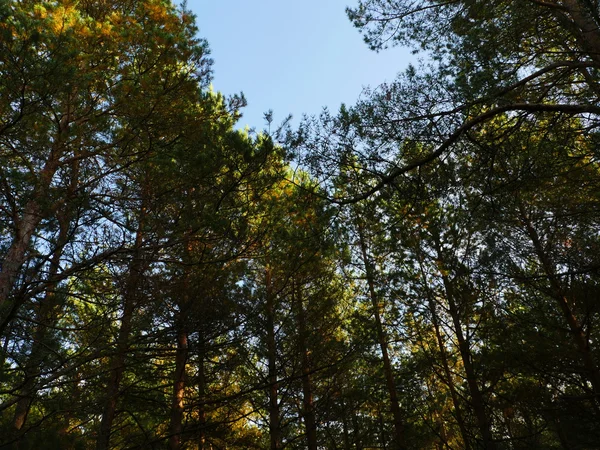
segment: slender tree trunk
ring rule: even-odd
[[[342,404],[342,428],[343,436],[344,450],[351,450],[350,438],[349,433],[347,419],[347,411],[344,404]]]
[[[478,385],[475,370],[472,361],[472,356],[470,350],[470,346],[463,333],[460,315],[455,299],[456,293],[452,284],[446,275],[442,275],[444,285],[450,314],[453,322],[454,330],[458,343],[459,351],[464,368],[472,404],[485,449],[494,450],[497,448],[492,436],[490,420],[485,410],[485,402],[481,391]]]
[[[363,448],[362,442],[360,434],[361,432],[359,422],[358,422],[356,414],[352,414],[353,433],[353,437],[354,445],[356,450],[362,450]]]
[[[454,385],[453,378],[449,364],[445,345],[440,328],[440,321],[437,312],[437,306],[429,288],[427,290],[427,296],[429,309],[432,315],[432,321],[440,354],[440,358],[446,379],[445,382],[449,389],[454,408],[456,418],[463,441],[464,450],[470,450],[469,436],[463,416],[458,394]],[[421,274],[425,283],[427,284],[425,273],[419,251],[419,263]]]
[[[485,404],[483,396],[477,382],[477,378],[472,361],[472,357],[469,344],[465,338],[463,333],[458,310],[454,297],[454,293],[447,277],[444,275],[444,283],[455,333],[457,338],[460,353],[464,368],[473,408],[482,437],[485,449],[493,450],[497,448],[493,438],[489,419],[485,409]]]
[[[592,385],[597,407],[600,400],[600,371],[592,353],[589,341],[573,310],[572,302],[568,297],[563,287],[559,278],[556,274],[554,265],[545,249],[537,232],[528,216],[526,214],[523,205],[519,204],[521,220],[532,243],[538,259],[549,281],[552,294],[559,307],[573,337],[576,346],[581,356],[588,375],[588,379]]]
[[[387,443],[386,445],[387,440],[385,432],[385,424],[383,416],[381,409],[379,409],[377,414],[378,414],[379,429],[380,433],[381,447],[383,450],[387,450]]]
[[[394,445],[397,450],[404,450],[406,447],[404,435],[404,424],[400,407],[398,397],[392,366],[389,356],[387,338],[383,326],[381,315],[381,306],[376,293],[373,269],[367,253],[367,248],[362,227],[359,222],[358,226],[359,242],[365,269],[370,298],[372,303],[376,325],[376,330],[379,346],[382,353],[383,366],[393,419],[394,425]]]
[[[25,367],[25,378],[18,395],[19,400],[16,406],[13,422],[14,429],[18,431],[22,429],[25,424],[36,390],[36,384],[44,358],[47,353],[47,346],[48,328],[56,322],[56,312],[59,305],[59,296],[56,295],[57,283],[53,280],[58,273],[64,246],[68,240],[69,219],[61,219],[60,226],[58,244],[51,259],[48,276],[49,281],[44,298],[39,306],[36,317],[37,327],[34,333],[31,352]]]
[[[269,392],[269,414],[270,450],[280,450],[281,444],[280,415],[278,397],[278,385],[276,339],[275,334],[275,301],[272,288],[271,270],[268,266],[265,272],[266,298],[266,327],[267,337],[266,341],[267,347],[268,372]]]
[[[47,213],[48,208],[44,209],[42,205],[47,197],[47,193],[53,178],[60,165],[60,158],[64,152],[69,132],[69,126],[71,118],[71,107],[67,105],[67,112],[60,121],[55,141],[51,149],[48,159],[39,174],[36,185],[31,198],[24,207],[22,216],[15,219],[15,236],[0,266],[0,323],[5,323],[12,311],[9,298],[19,274],[20,269],[25,261],[27,252],[33,235],[42,220]]]
[[[307,450],[317,450],[317,444],[316,421],[314,409],[313,398],[312,385],[310,377],[311,369],[309,354],[307,343],[307,332],[305,312],[302,297],[298,287],[293,283],[292,295],[295,306],[297,318],[298,336],[298,344],[301,360],[303,399],[303,416],[306,430]]]
[[[568,438],[565,433],[559,419],[555,419],[555,422],[558,436],[561,443],[562,448],[565,450],[573,450],[573,448],[569,443]]]
[[[128,290],[125,295],[124,302],[124,310],[121,319],[121,323],[117,339],[115,351],[110,364],[110,378],[107,386],[106,395],[106,400],[102,416],[96,448],[98,450],[108,450],[112,425],[116,412],[117,401],[120,394],[120,389],[122,377],[124,372],[129,344],[129,337],[131,333],[133,315],[135,307],[136,301],[134,297],[134,293]],[[130,283],[132,287],[137,285],[137,281],[132,279]],[[132,274],[130,278],[137,278],[139,274]]]
[[[439,320],[437,316],[436,307],[432,300],[430,303],[430,309],[432,309],[432,317],[441,360],[446,380],[451,396],[454,408],[456,418],[463,441],[464,450],[470,450],[469,434],[468,435],[464,419],[462,415],[462,409],[459,400],[458,394],[454,385],[451,371],[449,365],[446,351],[440,329]]]
[[[124,309],[116,344],[115,353],[112,357],[110,368],[110,378],[107,387],[106,400],[102,416],[96,449],[99,450],[108,450],[112,425],[116,412],[117,401],[120,394],[120,389],[122,377],[124,372],[129,344],[129,337],[131,333],[133,315],[136,304],[135,293],[128,289],[124,298]],[[141,274],[130,273],[130,286],[135,289],[138,284],[137,279]]]
[[[207,423],[206,418],[206,394],[207,390],[206,383],[206,374],[205,361],[206,345],[201,329],[199,339],[198,371],[198,376],[197,387],[199,395],[198,422],[199,429],[198,436],[198,450],[206,450],[206,427]],[[201,320],[201,322],[201,328],[203,325]]]
[[[449,310],[458,344],[459,350],[464,368],[472,406],[482,438],[485,449],[494,450],[497,448],[496,444],[493,439],[490,420],[485,410],[485,403],[483,395],[477,382],[477,378],[472,360],[472,355],[470,349],[470,345],[463,332],[459,309],[456,300],[461,293],[456,291],[448,276],[444,274],[444,267],[441,267],[442,278]],[[434,236],[434,242],[438,260],[442,266],[445,264],[442,249],[441,243],[438,236]]]
[[[142,276],[146,266],[143,249],[142,250],[146,218],[147,198],[145,186],[142,195],[142,202],[134,247],[133,259],[130,265],[127,281],[123,298],[123,313],[118,334],[114,353],[110,363],[110,376],[106,390],[106,399],[101,420],[96,446],[96,450],[108,450],[112,426],[116,413],[117,402],[119,397],[122,378],[125,369],[134,312],[141,297],[140,289]]]
[[[19,400],[16,406],[13,422],[13,428],[19,432],[24,426],[34,397],[37,391],[36,382],[39,377],[39,372],[48,348],[47,343],[48,328],[55,324],[57,320],[56,316],[59,305],[59,296],[55,295],[58,284],[56,277],[60,269],[60,262],[64,249],[70,239],[69,230],[73,214],[72,207],[68,202],[74,196],[79,180],[79,162],[75,161],[72,165],[71,181],[67,190],[64,208],[57,215],[59,230],[57,241],[50,262],[47,279],[48,284],[45,290],[45,295],[37,311],[36,318],[37,327],[34,333],[31,352],[25,367],[25,379],[19,392]]]
[[[190,255],[192,250],[190,237],[192,232],[189,230],[184,239],[183,256],[183,261],[186,265],[184,270],[183,279],[183,288],[178,303],[178,310],[175,325],[177,333],[177,343],[175,361],[175,366],[171,407],[169,442],[169,450],[179,450],[182,445],[183,423],[185,400],[186,367],[189,356],[188,339],[188,326],[187,315],[189,314],[191,283],[191,275],[188,263],[191,259]]]
[[[178,328],[174,378],[171,411],[169,446],[169,450],[179,450],[181,447],[183,428],[184,400],[185,378],[185,370],[188,358],[188,334],[183,323],[184,319],[182,317]],[[185,314],[185,311],[180,311],[181,315]]]

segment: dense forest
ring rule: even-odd
[[[211,59],[190,11],[167,0],[0,0],[0,447],[18,449],[270,449],[409,450],[600,449],[600,5],[598,0],[357,0],[345,12],[373,51],[403,44],[425,57],[389,83],[367,90],[355,104],[261,132],[235,129],[246,102],[242,95],[226,97],[211,90]]]

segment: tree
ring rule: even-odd
[[[25,448],[245,448],[564,449],[593,447],[600,438],[599,280],[598,81],[600,38],[598,4],[585,0],[361,1],[347,12],[373,49],[411,42],[430,55],[427,64],[410,68],[391,83],[366,91],[356,105],[308,119],[280,145],[286,126],[272,135],[234,129],[244,97],[225,98],[209,89],[210,61],[189,12],[164,0],[65,2],[0,2],[0,331],[3,340],[0,373],[0,445]]]
[[[596,416],[598,355],[594,345],[594,323],[597,319],[597,310],[586,301],[597,286],[597,257],[589,252],[597,246],[596,229],[597,194],[595,190],[597,165],[593,158],[588,159],[594,136],[574,136],[574,131],[582,125],[581,121],[560,117],[540,120],[552,120],[552,127],[541,141],[536,134],[537,122],[521,121],[519,130],[498,140],[498,128],[488,127],[486,139],[479,139],[481,153],[474,156],[485,167],[490,168],[488,138],[496,142],[495,148],[502,156],[493,163],[494,178],[487,177],[484,185],[477,184],[476,188],[484,211],[483,218],[490,240],[489,253],[500,266],[499,276],[508,276],[522,289],[521,293],[537,329],[553,335],[554,354],[541,354],[537,361],[540,365],[539,376],[550,380],[559,374],[572,380],[568,383],[549,382],[560,390],[567,389],[558,396],[561,400],[570,397],[571,416],[581,416],[580,423],[586,423],[585,432],[578,431],[584,442],[595,439],[597,431],[594,421]],[[550,419],[558,423],[562,442],[574,441],[565,437],[565,428],[570,421],[555,417]],[[501,221],[502,227],[489,222],[492,214]],[[576,371],[584,382],[572,377],[572,367],[577,367]],[[545,317],[538,316],[530,307],[545,311]],[[511,252],[501,252],[502,247],[511,247]],[[543,350],[544,344],[538,341],[536,346]]]
[[[98,448],[107,448],[125,367],[135,315],[146,295],[142,282],[165,241],[156,225],[157,201],[166,191],[158,190],[156,164],[165,164],[167,154],[183,138],[188,143],[202,135],[198,125],[210,123],[216,133],[229,134],[243,100],[235,97],[229,103],[200,92],[208,85],[210,62],[204,42],[196,38],[193,18],[185,11],[177,11],[168,1],[81,3],[66,2],[35,4],[3,2],[1,6],[3,39],[1,128],[3,168],[3,225],[6,231],[0,278],[0,302],[2,329],[13,332],[26,323],[34,338],[16,406],[15,429],[23,428],[33,393],[58,375],[43,378],[35,367],[48,343],[47,330],[58,326],[69,300],[57,308],[54,291],[62,289],[76,274],[109,263],[122,281],[119,295],[123,300],[118,334],[98,444]],[[35,301],[42,292],[38,325],[29,326],[19,315]],[[124,270],[117,269],[117,254],[131,256]],[[193,146],[211,146],[216,137],[206,135]],[[13,353],[12,363],[20,363],[20,355]],[[7,407],[15,403],[14,397],[2,406]],[[57,243],[45,247],[44,240]],[[17,337],[6,335],[6,342]]]
[[[28,252],[32,237],[65,199],[65,187],[58,181],[74,161],[79,161],[86,178],[81,179],[79,189],[72,195],[94,188],[98,179],[143,156],[159,125],[165,129],[176,120],[178,108],[173,108],[195,95],[199,79],[203,83],[208,63],[202,43],[193,38],[194,29],[190,19],[179,15],[168,3],[153,1],[138,3],[115,3],[108,12],[68,2],[36,4],[3,2],[3,47],[2,79],[13,81],[3,84],[2,133],[5,174],[3,188],[6,219],[12,220],[13,228],[7,239],[0,277],[0,302],[3,322],[17,305],[10,296]],[[104,174],[92,171],[92,167],[101,167]]]
[[[434,64],[428,72],[420,73],[412,67],[394,83],[381,86],[356,107],[360,123],[355,125],[366,144],[363,158],[375,175],[375,181],[354,199],[366,198],[409,171],[448,153],[460,143],[469,131],[505,113],[529,116],[544,112],[585,117],[591,127],[597,126],[595,118],[600,112],[595,104],[598,96],[595,72],[599,63],[594,44],[598,36],[597,11],[591,3],[580,0],[553,2],[499,0],[494,2],[439,2],[435,1],[395,2],[369,0],[347,10],[350,18],[364,33],[366,42],[374,49],[381,49],[390,44],[416,44],[430,53]],[[389,155],[397,141],[405,138],[428,145],[429,151],[416,158],[392,159]]]
[[[409,335],[416,332],[427,342],[410,341],[416,357],[405,359],[404,366],[418,367],[446,387],[464,446],[491,448],[502,445],[499,436],[507,435],[512,445],[525,441],[531,448],[583,446],[595,439],[594,387],[598,362],[591,325],[597,316],[585,299],[595,290],[597,262],[586,249],[596,248],[595,193],[591,192],[598,159],[589,150],[597,135],[597,55],[592,44],[597,34],[598,6],[589,2],[436,2],[386,2],[373,0],[348,10],[349,16],[364,33],[367,43],[379,51],[389,44],[416,44],[431,56],[427,66],[409,69],[394,82],[365,92],[361,101],[333,116],[327,112],[305,121],[289,143],[328,189],[332,202],[379,211],[380,235],[399,233],[394,244],[378,248],[376,254],[385,254],[399,281],[399,295],[426,297],[428,308],[401,298],[394,299]],[[503,328],[531,337],[537,332],[552,337],[556,360],[550,362],[547,344],[538,341],[539,357],[528,360],[521,348],[506,343],[510,338]],[[569,440],[567,428],[575,425],[560,415],[557,402],[568,405],[583,425],[575,432],[583,441]],[[436,417],[445,416],[444,407],[428,399],[421,404]],[[553,387],[554,397],[547,395],[537,380],[543,380]],[[334,190],[339,182],[354,184],[352,192]],[[586,381],[575,381],[567,360]],[[570,381],[563,384],[551,380],[560,373]],[[425,416],[421,422],[436,430],[434,421]],[[439,434],[441,445],[451,445],[449,439]],[[575,282],[577,294],[570,294],[570,282]],[[409,429],[420,426],[409,419]],[[404,386],[415,380],[410,374]]]

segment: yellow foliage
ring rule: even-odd
[[[50,18],[51,19],[50,26],[54,33],[59,34],[63,33],[67,30],[75,28],[78,23],[80,18],[78,11],[71,6],[66,7],[62,6],[59,6],[51,13]]]
[[[168,18],[167,10],[163,4],[159,2],[148,2],[145,6],[149,18],[153,21],[160,23],[164,23]]]
[[[34,16],[39,19],[44,19],[46,18],[48,14],[46,9],[43,5],[39,4],[34,6]]]

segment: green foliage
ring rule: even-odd
[[[600,439],[599,305],[600,203],[598,132],[599,13],[594,1],[360,1],[346,12],[373,49],[409,44],[428,55],[427,63],[410,67],[393,82],[366,91],[356,104],[306,119],[282,146],[285,129],[259,135],[233,129],[246,99],[211,92],[209,51],[188,11],[163,0],[19,2],[0,0],[0,388],[0,446],[26,448],[277,448],[528,449],[593,448]]]

